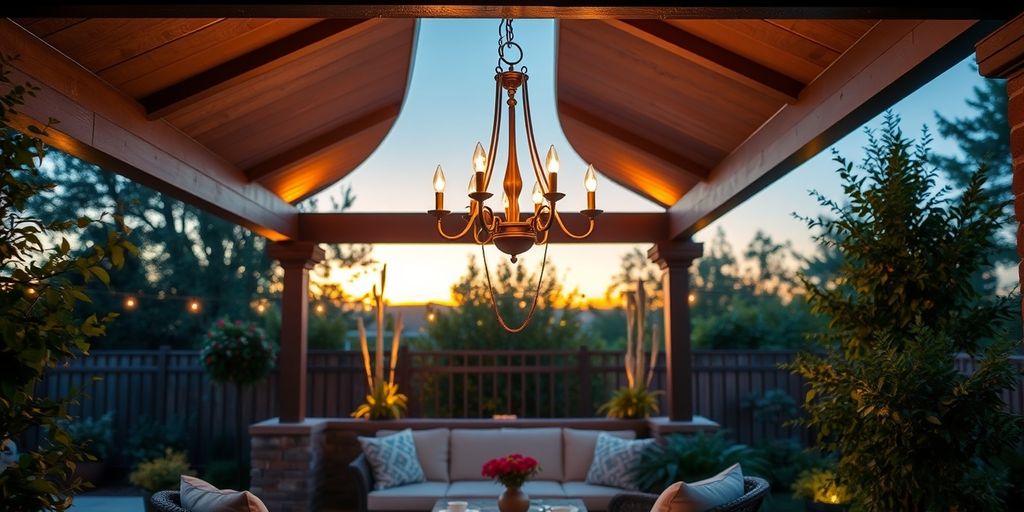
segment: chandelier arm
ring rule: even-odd
[[[502,89],[500,81],[497,74],[495,77],[495,96],[492,129],[487,156],[486,171],[484,181],[484,192],[489,186],[496,157],[495,153],[497,149],[502,117],[501,100],[501,95]]]
[[[535,176],[537,182],[540,186],[541,192],[545,194],[549,192],[546,172],[541,164],[538,151],[535,142],[528,90],[528,79],[523,82],[522,88],[523,92],[523,106],[528,147]]]
[[[513,334],[521,332],[528,326],[534,315],[537,305],[546,266],[548,245],[544,245],[544,251],[542,265],[534,295],[530,309],[526,317],[521,324],[515,327],[510,327],[501,314],[498,308],[494,292],[487,261],[485,247],[481,245],[482,258],[484,263],[485,271],[492,308],[501,327],[506,331]]]
[[[539,233],[544,233],[546,234],[551,225],[554,210],[553,205],[546,205],[541,205],[541,207],[534,216],[535,219],[534,224],[535,231]],[[541,214],[547,209],[547,221],[543,222],[541,219]]]
[[[541,236],[539,237],[535,243],[535,245],[545,245],[547,244],[550,232],[546,230],[542,232],[541,231]]]
[[[585,233],[578,235],[571,232],[565,225],[557,211],[553,211],[553,214],[557,223],[563,232],[572,239],[579,240],[585,239],[593,232],[596,223],[594,218],[590,218],[588,228]]]
[[[458,234],[452,235],[445,233],[441,219],[437,219],[437,229],[439,233],[444,239],[454,241],[462,238],[468,233],[474,224],[475,219],[480,215],[475,211],[467,222],[465,227]]]

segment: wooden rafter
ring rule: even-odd
[[[352,29],[370,21],[365,19],[327,19],[232,59],[222,64],[147,95],[140,100],[151,119],[163,117],[225,90],[271,69],[279,67],[299,59],[351,33]]]
[[[344,140],[382,123],[394,120],[398,116],[401,104],[391,104],[371,111],[350,122],[344,124],[254,165],[245,171],[251,180],[258,180],[271,176],[296,164]]]
[[[717,218],[811,157],[966,56],[975,42],[998,24],[971,20],[937,21],[904,20],[900,21],[881,21],[816,80],[805,89],[798,103],[787,106],[737,148],[713,170],[708,180],[697,185],[669,209],[670,222],[669,233],[673,239],[685,239]]]
[[[436,220],[425,213],[299,213],[301,239],[325,243],[446,243],[436,231]],[[663,212],[648,213],[605,213],[599,216],[594,233],[584,240],[572,240],[559,233],[557,228],[551,229],[551,241],[559,243],[641,243],[664,239],[667,228],[667,215]],[[578,213],[560,214],[572,230],[579,231],[585,226],[585,219]],[[450,231],[461,221],[461,216],[453,213],[450,217]],[[455,243],[472,242],[471,235],[467,237]]]
[[[164,121],[149,121],[137,103],[10,20],[0,20],[0,53],[20,56],[13,64],[12,79],[17,83],[29,81],[40,88],[35,97],[20,109],[19,129],[31,124],[41,125],[52,116],[60,121],[47,142],[57,148],[231,220],[275,241],[298,237],[298,212],[295,208],[259,185],[251,183],[241,171]]]
[[[792,103],[796,101],[805,84],[786,75],[662,21],[656,20],[635,19],[633,20],[605,20],[606,23],[657,47],[696,64],[708,70],[743,84],[760,93],[786,103]]]

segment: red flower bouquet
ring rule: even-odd
[[[507,487],[521,487],[526,481],[541,472],[539,464],[534,458],[518,454],[511,454],[504,457],[492,459],[485,463],[482,469],[482,476],[492,478]]]

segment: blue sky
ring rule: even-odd
[[[463,204],[473,146],[480,140],[485,146],[491,130],[498,21],[445,19],[420,21],[412,76],[402,112],[388,136],[367,161],[340,183],[352,186],[357,198],[351,212],[396,211],[422,212],[432,207],[431,180],[435,166],[443,165],[449,183],[445,206],[454,209]],[[807,193],[811,188],[838,199],[841,190],[831,153],[827,149],[742,204],[693,237],[698,241],[708,241],[720,226],[736,251],[742,251],[760,228],[778,241],[789,240],[797,251],[809,255],[815,247],[805,226],[791,214],[815,215],[822,209]],[[530,75],[532,110],[538,148],[543,152],[553,143],[561,156],[560,189],[568,195],[558,206],[569,212],[585,206],[582,178],[587,165],[573,151],[558,123],[554,98],[554,62],[555,22],[550,20],[515,20],[515,39],[523,48]],[[390,301],[399,303],[449,300],[449,287],[464,273],[467,255],[481,253],[476,245],[376,245],[375,258],[388,264]],[[941,110],[946,117],[970,115],[964,100],[983,79],[970,67],[974,57],[964,60],[891,108],[903,118],[903,131],[916,138],[924,124],[934,127],[934,110]],[[620,244],[552,245],[548,253],[562,280],[591,298],[601,297],[610,277],[617,271],[620,257],[633,246]],[[661,211],[660,207],[602,178],[597,192],[598,207],[610,211]],[[840,153],[858,162],[866,138],[859,128],[835,144]],[[520,264],[539,265],[542,251],[538,247],[522,256]],[[939,153],[955,153],[955,145],[937,138],[932,149]],[[371,285],[370,280],[352,283],[349,291],[359,294]],[[500,257],[496,250],[488,247],[488,257],[494,262]],[[337,186],[328,189],[320,195],[337,194]],[[532,178],[526,177],[526,193],[532,185]],[[528,160],[521,158],[521,166],[528,170]],[[867,125],[879,125],[877,117]]]

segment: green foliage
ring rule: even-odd
[[[792,485],[793,492],[795,497],[819,503],[836,504],[836,505],[849,503],[852,496],[846,486],[841,485],[834,470],[823,468],[817,468],[802,472]]]
[[[244,488],[244,486],[239,480],[239,468],[240,462],[236,459],[211,459],[207,463],[204,471],[201,476],[203,480],[220,489],[233,489]]]
[[[186,434],[183,420],[179,419],[163,422],[143,417],[134,424],[126,443],[124,452],[131,462],[136,463],[160,457],[167,449],[184,450],[186,443]]]
[[[578,311],[575,307],[578,296],[576,292],[566,292],[558,279],[556,269],[549,263],[540,287],[535,315],[525,330],[517,334],[511,334],[504,331],[496,320],[487,286],[486,277],[474,258],[470,257],[467,271],[451,289],[455,304],[453,308],[436,310],[434,319],[427,327],[427,345],[415,348],[423,348],[481,350],[514,348],[523,350],[542,349],[569,349],[579,347],[585,338]],[[493,271],[492,279],[497,307],[510,324],[517,325],[527,313],[537,285],[537,275],[527,271],[525,262],[513,266],[503,260]]]
[[[646,388],[627,387],[615,390],[610,399],[599,407],[598,414],[606,414],[608,418],[625,419],[637,419],[646,418],[659,412],[658,397],[663,391],[652,391]]]
[[[406,395],[399,393],[397,384],[392,383],[381,380],[376,382],[372,392],[366,396],[366,401],[362,404],[352,413],[352,417],[373,420],[399,419],[406,409],[408,400]]]
[[[663,445],[656,445],[643,453],[641,461],[633,472],[634,480],[640,489],[648,492],[659,493],[676,481],[686,481],[691,482],[711,477],[735,463],[740,463],[745,474],[757,475],[766,473],[765,463],[757,451],[743,444],[736,444],[727,439],[725,432],[720,431],[710,436],[700,432],[694,435],[673,434],[665,436]]]
[[[103,335],[114,315],[97,312],[85,316],[75,314],[92,300],[84,285],[96,282],[109,285],[111,269],[120,268],[136,248],[124,239],[126,229],[115,216],[116,225],[86,217],[39,220],[26,211],[29,201],[48,201],[57,195],[53,184],[41,178],[39,167],[47,153],[40,136],[47,136],[46,127],[29,126],[30,136],[12,130],[12,118],[36,88],[29,84],[12,84],[8,58],[0,55],[0,90],[6,91],[0,98],[0,337],[0,361],[4,361],[0,377],[0,445],[8,439],[19,439],[31,428],[44,433],[38,447],[22,450],[17,464],[0,473],[0,498],[6,511],[65,510],[70,504],[71,496],[82,488],[82,481],[71,476],[76,464],[86,459],[80,444],[74,441],[60,422],[71,418],[66,408],[72,403],[69,399],[56,400],[35,396],[35,388],[47,370],[89,352],[91,338]],[[92,227],[104,233],[90,246],[73,252],[68,237],[74,238],[81,230]]]
[[[796,439],[776,439],[755,448],[764,462],[764,472],[758,475],[768,480],[772,489],[777,491],[791,488],[800,474],[811,469],[827,467],[831,464],[830,460],[814,450],[804,450]]]
[[[221,383],[252,384],[262,381],[269,375],[275,364],[277,351],[277,346],[266,339],[262,330],[253,323],[238,320],[231,322],[220,318],[207,332],[199,355],[204,368],[213,381]]]
[[[97,418],[81,418],[68,422],[61,422],[63,427],[75,443],[83,446],[86,452],[100,459],[105,459],[113,446],[113,422],[114,414],[112,410]]]
[[[1009,314],[1009,302],[988,300],[971,284],[970,275],[991,259],[995,233],[1005,219],[1002,204],[986,194],[986,169],[977,171],[959,197],[950,198],[945,190],[934,191],[935,171],[928,168],[928,138],[916,145],[901,134],[898,117],[888,114],[879,137],[871,133],[865,159],[856,171],[852,163],[837,156],[848,208],[818,195],[820,202],[831,210],[834,219],[807,219],[808,225],[822,229],[821,243],[832,244],[843,254],[840,279],[835,287],[816,286],[804,279],[813,311],[828,318],[830,330],[818,339],[825,354],[801,353],[790,368],[804,377],[809,386],[804,406],[821,448],[839,453],[837,477],[850,491],[855,505],[866,511],[909,510],[993,510],[999,508],[1000,478],[990,465],[993,456],[1015,445],[1021,433],[1021,419],[1007,413],[999,393],[1015,386],[1019,373],[1007,358],[1016,344],[998,341],[1000,321]],[[978,360],[976,371],[967,376],[956,371],[953,358],[961,352]]]
[[[796,418],[798,411],[798,407],[795,401],[789,393],[782,389],[774,388],[759,394],[753,393],[743,398],[741,402],[742,407],[752,409],[752,414],[754,421],[764,424],[779,425]]]
[[[180,486],[180,475],[186,475],[195,476],[195,472],[188,463],[185,452],[177,452],[167,447],[163,456],[140,463],[135,470],[129,474],[129,481],[134,485],[150,492],[165,490],[175,490]]]

